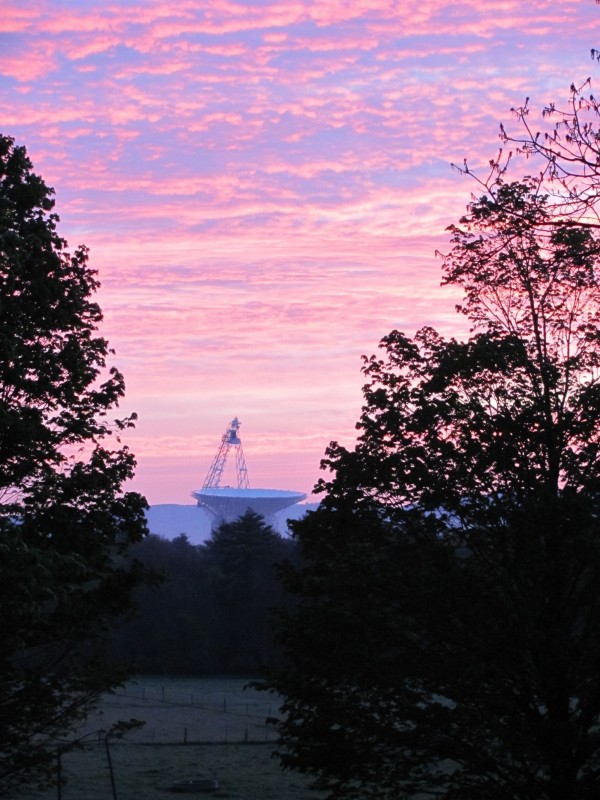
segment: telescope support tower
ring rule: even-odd
[[[237,487],[239,489],[249,489],[249,483],[247,469],[239,435],[240,422],[236,416],[228,426],[222,437],[220,446],[214,458],[203,485],[202,489],[215,489],[220,488],[220,482],[223,474],[230,450],[235,448]]]

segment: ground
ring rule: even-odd
[[[265,719],[278,711],[274,696],[247,688],[248,679],[179,679],[144,677],[136,680],[114,694],[106,697],[97,713],[85,723],[85,749],[65,755],[62,762],[62,771],[67,784],[46,791],[24,788],[14,796],[20,800],[112,800],[166,800],[175,781],[202,778],[215,778],[219,786],[217,791],[195,796],[239,800],[309,800],[320,796],[308,789],[308,779],[294,773],[282,771],[274,754],[276,735]],[[132,718],[144,720],[146,725],[121,739],[108,740],[114,783],[113,793],[104,733],[117,719],[128,720]]]

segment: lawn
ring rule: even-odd
[[[273,757],[275,735],[265,718],[277,712],[277,702],[271,695],[247,688],[247,679],[178,679],[142,677],[104,698],[97,713],[86,722],[86,748],[63,756],[63,775],[66,780],[60,791],[60,800],[114,800],[156,800],[180,796],[170,791],[175,781],[213,778],[219,783],[218,791],[190,796],[252,800],[307,800],[320,796],[308,789],[308,780],[303,776],[281,770],[277,758]],[[109,749],[114,781],[113,792],[103,731],[108,730],[114,722],[132,718],[146,721],[144,726],[127,734],[124,739],[109,740]],[[20,800],[56,800],[59,796],[58,788],[42,792],[31,788],[23,789],[14,797]]]

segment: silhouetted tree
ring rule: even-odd
[[[276,577],[275,564],[293,556],[294,544],[274,531],[259,514],[248,512],[237,520],[220,525],[205,544],[193,546],[184,534],[170,541],[152,535],[134,549],[133,556],[153,572],[162,574],[166,580],[157,588],[142,586],[135,592],[138,611],[135,618],[114,632],[107,645],[113,659],[128,661],[137,672],[180,674],[254,674],[262,664],[274,665],[280,659],[280,649],[274,640],[271,625],[271,610],[283,606],[283,591]]]
[[[540,193],[537,179],[508,184],[498,180],[494,193],[475,200],[452,232],[453,248],[445,260],[445,282],[463,287],[463,311],[474,329],[468,341],[445,340],[428,327],[411,339],[395,330],[381,342],[384,355],[365,359],[364,405],[355,450],[331,443],[324,464],[333,475],[319,487],[326,494],[318,510],[293,526],[305,566],[284,572],[285,584],[298,601],[298,608],[285,616],[279,630],[289,663],[271,674],[268,685],[283,695],[285,716],[279,723],[283,763],[315,776],[315,785],[337,800],[427,797],[498,800],[592,800],[600,792],[600,291],[597,280],[600,248],[595,230],[558,220],[552,198]]]
[[[217,610],[218,628],[214,634],[214,642],[218,655],[218,671],[246,673],[255,671],[261,666],[273,662],[277,649],[274,642],[270,622],[271,611],[283,603],[282,589],[276,578],[276,566],[290,555],[290,543],[284,539],[258,514],[250,510],[233,522],[223,523],[214,531],[210,540],[204,545],[205,557],[212,570],[212,583]]]
[[[130,606],[130,593],[140,574],[135,565],[126,566],[123,557],[126,547],[145,533],[144,500],[139,494],[122,492],[123,483],[133,476],[134,456],[119,441],[118,434],[132,424],[131,418],[110,422],[109,415],[124,395],[124,380],[118,369],[107,367],[108,345],[96,332],[103,315],[92,297],[98,285],[84,246],[71,253],[57,231],[58,216],[53,212],[53,191],[34,173],[24,148],[15,146],[11,138],[0,135],[0,631],[0,794],[23,782],[43,778],[77,722],[90,710],[100,694],[124,677],[102,664],[85,643]]]
[[[190,675],[211,674],[216,672],[216,664],[214,636],[219,624],[211,571],[207,563],[201,546],[191,544],[183,533],[171,541],[152,535],[133,551],[134,557],[163,578],[159,586],[141,586],[136,593],[137,611],[133,620],[112,633],[109,644],[112,657],[118,660],[125,659],[135,672],[151,674]]]
[[[467,161],[460,165],[455,165],[458,170],[473,177],[489,197],[494,198],[504,185],[515,157],[526,157],[530,171],[528,179],[540,194],[551,196],[552,202],[545,220],[545,225],[564,224],[600,229],[599,196],[598,187],[600,180],[600,102],[592,91],[592,79],[588,78],[581,85],[571,84],[565,102],[550,102],[538,110],[528,96],[522,104],[511,109],[516,124],[500,125],[500,135],[502,146],[495,159],[490,160],[488,171],[472,170]],[[599,51],[592,49],[592,58],[599,58]],[[519,208],[512,211],[519,215]]]

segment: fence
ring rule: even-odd
[[[143,721],[144,725],[127,733],[126,740],[133,743],[166,744],[254,742],[275,742],[276,730],[266,719],[278,713],[278,702],[274,695],[248,688],[248,679],[201,679],[148,677],[139,678],[113,693],[105,696],[97,712],[90,716],[86,722],[83,733],[91,738],[94,731],[106,731],[119,720],[137,719]]]

